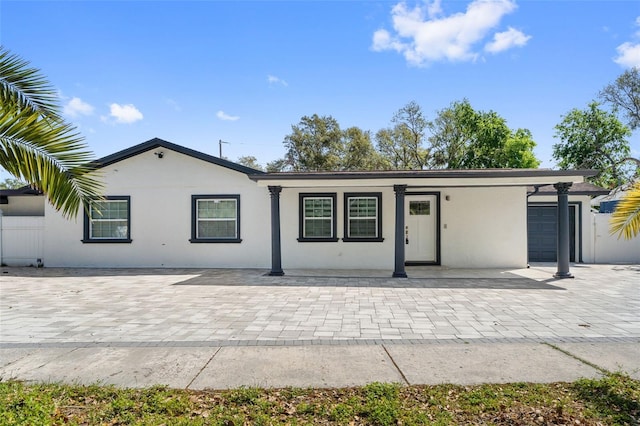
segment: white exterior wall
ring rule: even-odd
[[[282,265],[285,272],[289,268],[367,269],[382,269],[393,270],[395,255],[395,194],[392,187],[376,188],[350,187],[334,186],[336,187],[284,188],[281,194],[281,219]],[[407,188],[408,195],[412,192],[440,192],[441,216],[441,264],[448,267],[463,268],[526,267],[527,261],[526,187],[477,187],[473,188]],[[344,232],[344,192],[382,192],[382,230],[383,242],[343,242]],[[336,193],[337,207],[337,242],[298,242],[299,232],[299,193]]]
[[[47,204],[45,215],[46,234],[45,239],[44,261],[46,266],[113,267],[224,267],[266,268],[270,266],[270,203],[268,189],[259,187],[244,174],[172,151],[162,148],[145,152],[101,169],[107,196],[130,196],[130,223],[131,243],[83,243],[83,215],[79,214],[76,219],[66,220]],[[191,195],[218,195],[223,194],[240,194],[240,231],[241,243],[191,243]],[[153,152],[161,150],[165,153],[160,160]]]
[[[475,188],[441,188],[441,265],[454,268],[495,268],[508,267],[521,268],[527,265],[527,255],[526,187],[479,187]],[[448,194],[449,201],[445,200]]]
[[[392,188],[342,187],[286,188],[282,190],[280,202],[281,226],[282,264],[285,273],[288,268],[363,269],[384,269],[393,270],[394,264],[395,206],[395,194]],[[382,192],[382,232],[383,242],[344,242],[344,193],[365,193],[368,192]],[[336,193],[337,242],[298,242],[299,234],[299,193]]]
[[[0,209],[4,216],[43,216],[45,207],[45,197],[41,195],[22,195],[18,196],[8,196],[8,204],[0,204]]]
[[[617,234],[610,235],[610,222],[612,214],[600,213],[591,213],[590,222],[594,230],[594,263],[635,263],[640,264],[640,236],[627,240],[623,238],[618,238]]]
[[[583,196],[569,195],[568,199],[569,203],[581,203],[581,210],[577,208],[575,221],[576,225],[575,241],[576,253],[576,262],[579,258],[580,236],[579,229],[581,223],[582,225],[582,259],[583,263],[595,263],[594,242],[595,237],[590,202],[592,197],[588,196]],[[557,205],[557,196],[531,196],[528,200],[532,203],[543,203],[551,205]]]

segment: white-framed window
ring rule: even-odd
[[[192,229],[191,242],[241,242],[240,235],[240,195],[192,195]]]
[[[90,201],[85,213],[84,237],[83,242],[100,242],[109,243],[124,242],[126,243],[131,242],[130,233],[130,196],[109,196],[99,199]]]
[[[345,203],[344,223],[345,228],[343,241],[382,241],[382,226],[381,193],[345,193],[344,197]]]
[[[333,241],[337,241],[336,234],[336,193],[328,194],[300,194],[300,225],[298,241],[318,242]]]

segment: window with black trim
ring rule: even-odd
[[[109,196],[99,199],[90,201],[84,215],[84,237],[82,241],[86,243],[130,243],[130,196]]]
[[[382,210],[381,205],[382,193],[344,193],[344,236],[343,241],[348,242],[379,242],[383,241],[382,234]]]
[[[192,233],[190,242],[195,243],[237,243],[241,242],[240,235],[240,195],[192,195]]]
[[[298,241],[305,242],[323,242],[338,241],[336,234],[336,193],[301,193],[299,196],[299,236]]]

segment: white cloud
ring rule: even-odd
[[[636,67],[640,67],[640,43],[636,44],[630,42],[626,42],[616,48],[618,55],[613,61],[617,63],[622,66],[631,68]]]
[[[286,87],[288,84],[286,81],[276,76],[271,75],[267,75],[267,80],[270,85],[276,84],[280,84]]]
[[[221,110],[216,113],[217,118],[224,121],[235,121],[239,119],[241,117],[237,116],[232,116],[225,113],[225,112]]]
[[[498,53],[514,47],[521,47],[525,45],[531,37],[511,27],[507,31],[494,34],[493,40],[485,45],[485,51],[492,53]]]
[[[94,107],[77,97],[73,97],[64,106],[63,110],[64,114],[73,117],[77,117],[81,115],[90,115],[94,112]]]
[[[110,116],[115,119],[115,122],[120,123],[124,123],[129,124],[143,119],[143,115],[133,104],[121,105],[116,103],[110,104]]]
[[[426,0],[423,7],[418,5],[411,9],[403,2],[396,4],[391,13],[395,35],[384,29],[374,32],[372,48],[375,51],[394,50],[404,55],[407,61],[414,65],[423,65],[433,62],[445,60],[452,61],[475,61],[479,55],[474,49],[475,45],[483,40],[500,22],[503,17],[517,9],[513,0],[475,0],[469,3],[464,13],[456,13],[449,16],[435,17],[442,13],[439,0],[430,1]],[[525,38],[529,37],[517,31]]]
[[[631,68],[636,67],[640,67],[640,43],[624,42],[623,44],[619,45],[616,49],[619,55],[612,60],[622,66]],[[635,25],[640,27],[640,15],[635,20]],[[640,37],[640,31],[636,31],[634,35],[636,38]]]

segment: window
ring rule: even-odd
[[[315,242],[338,241],[336,234],[336,193],[330,193],[328,194],[300,194],[300,205],[299,236],[298,241],[305,242]]]
[[[430,215],[430,201],[410,201],[409,205],[410,215]]]
[[[84,235],[83,242],[88,243],[130,243],[130,196],[112,196],[90,202],[84,217]]]
[[[382,233],[381,193],[358,193],[356,194],[344,193],[345,205],[345,213],[344,236],[343,241],[348,242],[360,241],[373,242],[383,242]]]
[[[192,198],[192,233],[190,242],[194,243],[221,242],[230,242],[237,243],[241,242],[240,235],[240,195],[194,195]]]

